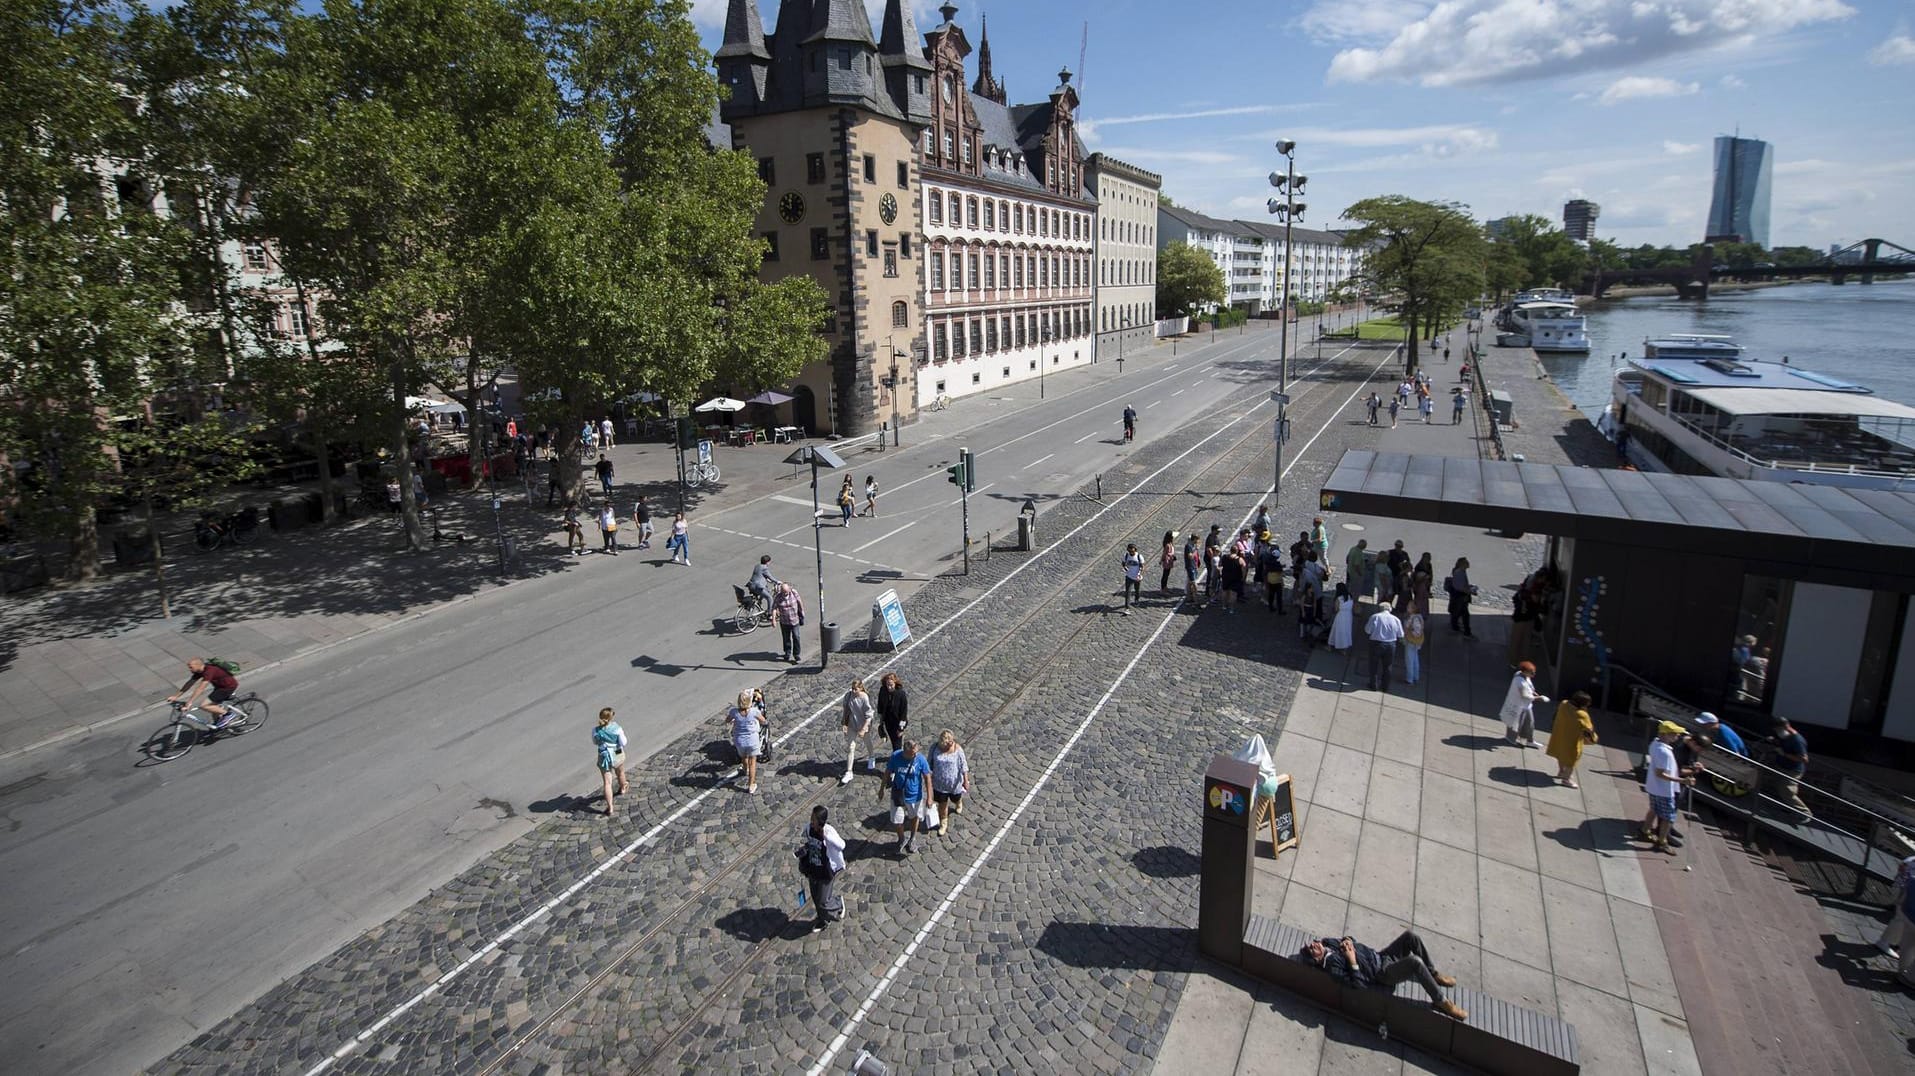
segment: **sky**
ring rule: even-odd
[[[1075,72],[1087,146],[1164,175],[1164,191],[1180,204],[1232,219],[1267,219],[1268,173],[1281,165],[1273,140],[1295,139],[1297,170],[1307,176],[1305,225],[1331,228],[1349,204],[1384,193],[1465,203],[1480,220],[1526,212],[1560,221],[1563,201],[1580,196],[1601,204],[1597,234],[1624,244],[1684,245],[1701,240],[1709,207],[1713,137],[1738,131],[1774,145],[1771,244],[1821,247],[1875,236],[1915,247],[1915,0],[1247,0],[1017,0],[959,6],[956,19],[975,45],[981,16],[988,17],[994,68],[1015,103],[1044,100],[1064,66]],[[713,49],[721,39],[725,0],[693,0],[693,16]],[[915,0],[920,32],[942,23],[934,3]],[[779,0],[762,0],[765,26],[773,27]],[[867,0],[876,33],[883,0]]]

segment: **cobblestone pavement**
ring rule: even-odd
[[[720,784],[730,751],[712,735],[690,735],[639,767],[619,819],[607,823],[582,795],[566,812],[174,1053],[158,1071],[281,1071],[311,1068],[348,1043],[337,1071],[805,1070],[845,1035],[840,1067],[861,1047],[925,1071],[1028,1070],[1040,1062],[1101,1071],[1138,1070],[1155,1055],[1194,953],[1196,815],[1186,801],[1209,757],[1255,730],[1273,738],[1304,661],[1292,627],[1254,604],[1234,615],[1181,608],[1177,599],[1150,595],[1140,616],[1114,616],[1122,542],[1154,551],[1163,531],[1246,519],[1268,490],[1266,385],[1178,435],[1144,447],[1102,478],[1104,501],[1065,499],[1044,512],[1045,555],[974,558],[972,575],[934,580],[915,597],[911,617],[923,634],[886,664],[913,686],[915,735],[958,730],[976,771],[975,795],[949,836],[920,838],[921,855],[897,862],[873,777],[840,788],[835,714],[820,716],[853,672],[874,673],[875,655],[847,655],[831,676],[787,674],[771,690],[778,755],[756,798]],[[1329,420],[1388,353],[1361,348],[1292,385],[1298,444],[1287,488],[1313,490],[1358,431]],[[813,936],[789,920],[799,882],[789,851],[812,802],[825,802],[850,841],[849,921]],[[1309,498],[1296,496],[1278,524],[1290,533],[1307,524]],[[1141,648],[1142,656],[1101,710],[1093,708]],[[893,977],[892,962],[910,945],[914,954]]]

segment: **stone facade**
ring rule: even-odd
[[[1120,356],[1150,346],[1155,338],[1156,237],[1161,176],[1099,153],[1087,159],[1086,176],[1099,207],[1096,250],[1097,286],[1096,294],[1098,350],[1102,357]]]

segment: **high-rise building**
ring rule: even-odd
[[[1563,210],[1564,231],[1573,239],[1586,243],[1593,238],[1595,233],[1595,223],[1600,213],[1600,205],[1585,199],[1576,199],[1565,202]]]
[[[1771,188],[1772,148],[1767,142],[1735,136],[1718,136],[1715,141],[1715,167],[1712,202],[1708,218],[1705,242],[1732,242],[1751,243],[1769,248]]]

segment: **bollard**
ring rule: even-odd
[[[1017,547],[1020,552],[1029,552],[1033,549],[1035,542],[1035,535],[1034,518],[1029,516],[1020,516],[1018,522],[1018,532]]]

